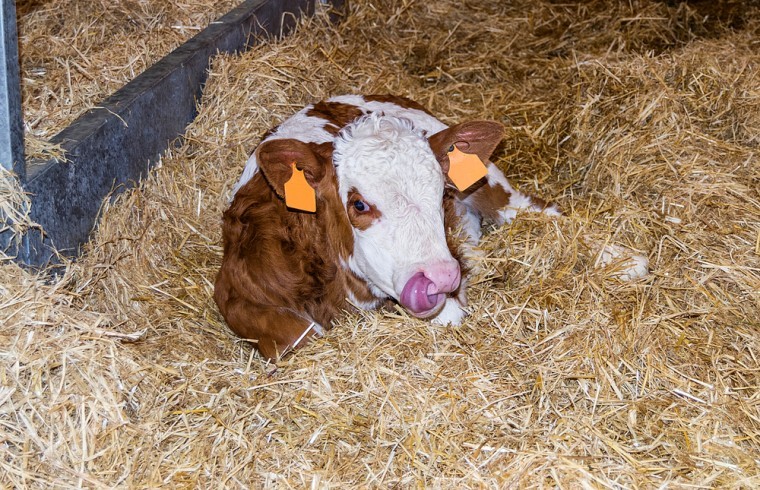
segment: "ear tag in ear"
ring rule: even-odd
[[[476,154],[470,154],[462,152],[453,144],[448,154],[450,164],[449,168],[448,175],[459,191],[463,192],[480,179],[486,176],[488,172],[487,168]]]
[[[316,212],[316,197],[314,189],[308,183],[302,170],[298,170],[294,161],[291,165],[293,172],[291,177],[284,185],[285,202],[288,207],[293,209],[310,212]]]

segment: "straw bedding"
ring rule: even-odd
[[[48,281],[6,261],[0,268],[1,377],[0,400],[0,481],[11,487],[373,487],[752,488],[760,485],[760,217],[758,8],[738,3],[612,2],[356,1],[342,24],[330,27],[321,17],[303,24],[294,36],[238,55],[216,57],[197,120],[188,128],[184,144],[164,155],[160,166],[140,187],[107,203],[97,232],[81,259]],[[450,122],[478,118],[502,120],[508,132],[494,159],[518,186],[559,202],[568,215],[558,220],[524,213],[510,226],[486,229],[479,271],[470,290],[470,316],[461,327],[440,327],[408,317],[403,311],[350,313],[327,335],[273,366],[265,363],[227,330],[211,299],[213,278],[220,261],[220,215],[246,158],[264,131],[307,103],[336,93],[389,92],[413,97]],[[596,268],[600,245],[609,242],[639,250],[649,256],[652,272],[646,279],[626,283],[615,278],[615,266]]]
[[[212,21],[239,3],[235,0],[206,1],[174,0],[91,0],[84,2],[77,0],[20,0],[16,2],[18,22],[22,86],[22,98],[26,135],[26,152],[29,157],[43,159],[56,150],[46,141],[88,109],[96,105],[159,59],[204,28]]]

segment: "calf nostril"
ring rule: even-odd
[[[451,262],[442,264],[438,270],[434,273],[436,278],[432,279],[436,286],[436,292],[445,292],[447,293],[456,290],[460,283],[461,279],[461,270],[458,262],[454,261],[452,264]]]

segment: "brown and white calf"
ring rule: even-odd
[[[498,167],[487,161],[504,134],[501,124],[478,120],[448,127],[415,102],[401,97],[348,95],[309,105],[268,133],[251,156],[235,189],[231,205],[223,217],[224,257],[215,285],[215,299],[229,327],[241,337],[252,340],[264,357],[275,358],[303,343],[305,338],[324,333],[335,317],[351,305],[366,309],[377,308],[389,299],[398,303],[412,315],[445,324],[458,324],[465,315],[466,285],[462,257],[450,235],[460,229],[469,244],[478,244],[482,218],[498,224],[510,222],[521,208],[559,215],[556,207],[514,190]],[[487,166],[487,175],[465,192],[460,192],[449,182],[449,153],[455,147],[465,153],[476,154]],[[316,213],[288,209],[283,198],[285,183],[292,178],[294,162],[316,194]]]

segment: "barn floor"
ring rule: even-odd
[[[760,486],[760,130],[760,9],[739,3],[614,2],[354,0],[348,17],[336,28],[320,18],[305,22],[294,36],[239,55],[216,58],[197,120],[188,128],[185,144],[165,155],[159,168],[139,187],[105,206],[100,226],[84,256],[51,281],[28,273],[7,260],[0,265],[0,392],[0,483],[15,488],[124,487],[131,488],[368,487],[755,488]],[[470,316],[461,327],[440,327],[394,312],[348,314],[331,332],[274,366],[265,363],[227,330],[210,297],[220,258],[220,216],[247,157],[263,132],[307,103],[338,93],[398,93],[420,101],[449,123],[476,118],[503,121],[508,133],[494,158],[517,186],[558,202],[568,215],[558,220],[524,213],[510,226],[486,229],[480,270],[470,291]],[[614,268],[596,268],[599,243],[629,246],[649,256],[651,276],[631,283],[617,280]]]

